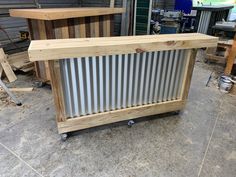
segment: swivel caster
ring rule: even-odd
[[[40,88],[44,86],[46,84],[44,82],[40,81],[36,81],[35,80],[34,85],[36,88]]]
[[[181,111],[179,110],[173,112],[175,116],[176,115],[179,115]]]
[[[68,137],[67,133],[63,133],[59,135],[61,136],[61,141],[66,141],[66,140]]]
[[[129,120],[128,123],[128,127],[133,127],[131,126],[135,124],[136,123],[132,120]]]

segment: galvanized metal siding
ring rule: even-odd
[[[64,96],[66,117],[70,118],[79,116],[90,115],[96,113],[122,109],[155,103],[171,101],[180,99],[185,68],[188,58],[188,50],[173,50],[169,51],[164,51],[148,52],[132,54],[126,54],[103,56],[95,56],[60,60],[60,63]]]

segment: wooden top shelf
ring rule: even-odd
[[[210,36],[198,33],[188,33],[184,34],[179,34],[157,35],[131,36],[111,37],[89,38],[68,39],[46,40],[38,40],[32,41],[28,50],[29,54],[30,61],[44,60],[48,60],[79,57],[94,56],[110,55],[119,54],[138,53],[154,51],[172,50],[181,49],[186,49],[208,47],[216,47],[218,39],[217,37]]]
[[[10,16],[14,17],[18,17],[31,19],[48,20],[54,20],[71,18],[82,17],[94,16],[105,15],[122,13],[126,10],[123,8],[51,8],[49,9],[10,9]]]

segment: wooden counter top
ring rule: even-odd
[[[31,19],[50,20],[66,19],[70,18],[83,17],[94,16],[105,15],[122,13],[126,10],[123,8],[49,8],[47,9],[10,9],[10,16],[14,17],[18,17]]]
[[[218,39],[217,37],[210,36],[198,33],[187,33],[183,34],[178,34],[156,35],[132,36],[112,37],[90,38],[68,39],[39,40],[32,40],[28,50],[29,54],[30,61],[45,60],[50,60],[57,59],[78,57],[93,56],[97,56],[119,54],[137,53],[155,51],[157,51],[183,49],[199,48],[206,47],[216,47]]]

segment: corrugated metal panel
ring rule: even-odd
[[[188,59],[187,54],[188,50],[172,50],[170,51],[146,52],[139,54],[127,54],[107,56],[95,56],[60,60],[60,64],[62,77],[62,83],[64,95],[66,116],[69,118],[97,113],[106,111],[117,110],[135,106],[144,105],[154,103],[170,101],[179,99],[181,94],[181,88],[183,80],[185,67]]]

